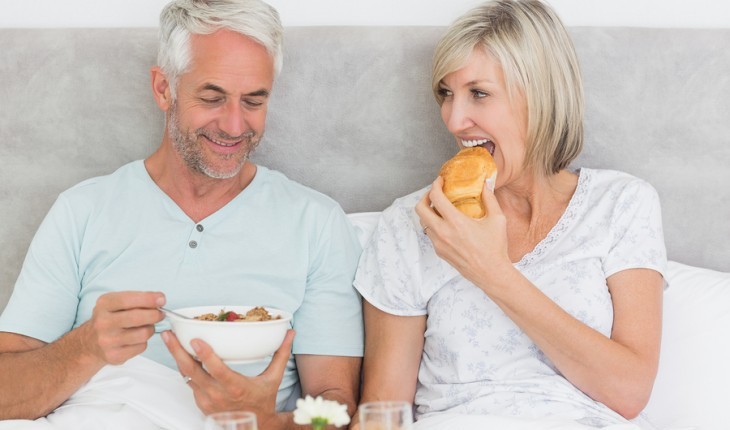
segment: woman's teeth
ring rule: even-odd
[[[483,146],[490,140],[486,139],[481,139],[479,140],[462,140],[462,145],[466,147]]]
[[[491,140],[487,139],[475,139],[473,140],[462,140],[462,145],[467,148],[478,146],[481,146],[488,150],[491,155],[494,155],[495,148],[495,144]]]

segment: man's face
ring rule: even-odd
[[[263,136],[269,96],[273,83],[274,71],[272,58],[262,46],[248,38],[227,30],[221,30],[209,35],[192,35],[191,40],[191,63],[188,70],[178,78],[177,97],[170,107],[167,119],[168,135],[175,149],[187,166],[195,172],[214,178],[223,179],[237,175],[250,154]]]

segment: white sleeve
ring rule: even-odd
[[[430,272],[439,268],[442,262],[436,257],[429,239],[422,233],[414,207],[422,192],[398,200],[390,207],[384,211],[361,257],[355,279],[355,286],[365,300],[381,310],[391,314],[405,316],[426,315],[428,301],[439,285],[434,282],[429,282]]]
[[[629,183],[622,191],[616,202],[611,222],[611,230],[613,235],[611,247],[604,261],[604,271],[607,277],[620,271],[635,268],[646,268],[658,271],[666,278],[666,251],[663,234],[661,210],[658,194],[652,186],[641,180],[636,180]]]

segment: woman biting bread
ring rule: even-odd
[[[666,265],[659,198],[647,182],[622,172],[570,167],[583,147],[583,97],[578,60],[569,35],[549,5],[537,0],[496,0],[475,7],[451,25],[436,46],[431,84],[446,128],[453,134],[460,152],[445,165],[432,185],[398,200],[385,210],[360,260],[354,285],[363,296],[366,333],[362,402],[387,399],[414,402],[418,429],[497,428],[512,418],[526,428],[544,428],[547,419],[557,428],[607,428],[638,429],[631,421],[647,404],[657,370],[660,340],[663,281]],[[494,166],[500,174],[488,180]]]

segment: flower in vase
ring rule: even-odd
[[[347,406],[339,403],[335,401],[325,400],[320,396],[313,398],[308,394],[304,399],[298,399],[296,403],[296,408],[293,416],[295,424],[304,425],[310,424],[314,430],[324,430],[329,423],[339,427],[346,425],[350,422],[350,417],[347,411]]]

